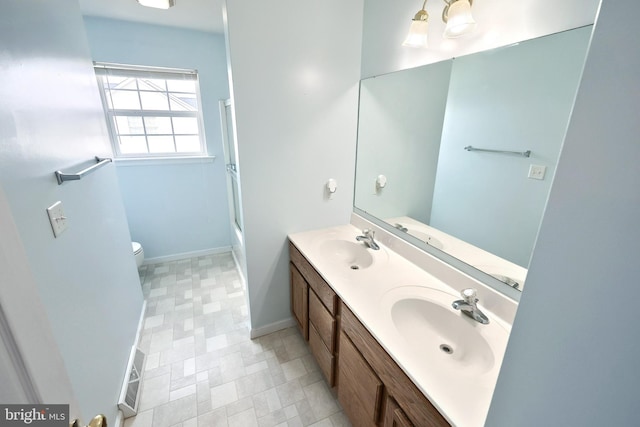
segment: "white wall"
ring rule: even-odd
[[[475,33],[468,37],[456,39],[442,39],[445,24],[441,20],[444,1],[427,1],[426,9],[429,14],[429,49],[418,49],[401,46],[410,26],[411,20],[422,5],[422,1],[417,0],[396,2],[385,0],[367,0],[365,4],[363,45],[362,50],[362,76],[367,77],[435,62],[453,57],[485,50],[593,23],[599,0],[568,0],[561,2],[554,0],[526,0],[514,1],[484,0],[474,2],[472,9],[474,17],[478,24]]]
[[[78,4],[75,0],[51,2],[44,0],[10,0],[3,2],[0,18],[0,67],[3,71],[0,83],[0,185],[4,191],[27,256],[29,265],[56,341],[83,414],[88,417],[104,412],[111,420],[115,419],[117,398],[140,316],[143,298],[130,244],[130,237],[113,164],[109,165],[79,181],[57,186],[54,170],[74,171],[90,165],[94,156],[108,156],[110,151],[105,123]],[[55,240],[44,209],[59,200],[63,202],[70,229]]]
[[[430,218],[440,143],[452,65],[452,60],[368,79],[361,81],[359,114],[355,206],[381,219],[403,216],[409,216],[426,224],[430,223]],[[380,190],[376,190],[376,178],[381,174],[387,177],[387,186]]]
[[[301,2],[294,0],[283,0],[278,2],[244,2],[228,1],[227,6],[227,32],[232,83],[231,88],[237,131],[250,306],[251,326],[254,331],[290,319],[287,233],[347,223],[352,209],[361,33],[362,1],[345,2],[338,0],[318,2]],[[339,189],[331,201],[325,197],[324,186],[329,177],[337,180]]]
[[[526,289],[522,297],[487,422],[491,426],[627,426],[638,425],[640,371],[637,367],[640,351],[637,311],[635,305],[640,274],[638,255],[640,204],[639,133],[640,93],[638,83],[640,29],[637,25],[640,4],[633,0],[622,0],[617,2],[603,2],[596,25],[582,80],[545,215],[530,267]]]

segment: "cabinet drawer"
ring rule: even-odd
[[[327,348],[322,341],[316,329],[312,323],[309,323],[309,343],[311,350],[327,381],[330,387],[334,386],[335,357]],[[309,293],[313,295],[313,292]]]
[[[324,307],[314,291],[309,291],[309,320],[315,328],[318,334],[331,354],[333,354],[335,350],[335,343],[336,321],[329,311]]]
[[[305,340],[308,340],[308,285],[300,273],[294,265],[290,263],[291,306],[291,310],[295,320]]]
[[[376,424],[380,414],[383,385],[366,361],[347,336],[342,332],[340,336],[339,359],[339,378],[338,397],[341,404],[349,416],[350,420],[357,425],[367,426]]]
[[[337,297],[335,293],[313,267],[304,257],[294,245],[290,242],[289,246],[291,262],[296,266],[309,285],[311,287],[327,309],[332,315],[336,315],[337,305]]]

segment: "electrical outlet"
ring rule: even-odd
[[[46,209],[51,225],[54,235],[56,238],[61,234],[67,229],[67,219],[64,213],[61,200],[53,205]]]
[[[528,178],[540,180],[543,180],[545,176],[546,170],[546,166],[539,165],[535,165],[531,164],[529,169]]]

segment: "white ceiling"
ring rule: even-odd
[[[177,27],[219,33],[223,33],[222,7],[224,0],[175,0],[175,6],[167,10],[155,9],[142,6],[135,0],[79,0],[80,7],[83,15],[94,16],[153,24]]]

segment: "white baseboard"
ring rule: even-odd
[[[293,317],[276,322],[257,328],[252,328],[250,332],[250,338],[254,339],[259,337],[265,335],[294,326],[296,323]]]
[[[143,265],[147,265],[180,260],[202,256],[212,255],[224,253],[233,251],[231,250],[233,249],[229,246],[222,247],[209,249],[204,250],[194,251],[171,255],[151,258],[144,260]]]
[[[133,347],[137,348],[139,340],[141,336],[143,328],[146,310],[147,301],[143,299],[143,303],[140,316],[137,330],[133,345]]]

